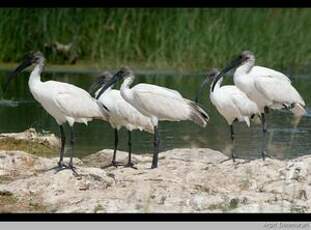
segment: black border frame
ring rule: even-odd
[[[0,213],[0,221],[27,221],[25,222],[38,221],[42,222],[49,221],[75,221],[79,222],[83,221],[127,221],[131,222],[142,221],[146,222],[153,221],[198,221],[202,222],[211,221],[225,221],[236,222],[245,221],[249,222],[254,221],[258,222],[275,221],[273,222],[286,221],[311,221],[311,213],[302,214],[292,213],[206,213],[148,213],[144,214],[140,213],[107,213],[103,214],[71,213]],[[50,7],[54,8],[63,7],[147,7],[159,7],[163,8],[172,7],[198,7],[243,8],[251,8],[255,7],[266,8],[311,7],[311,1],[305,0],[217,0],[0,0],[0,7],[32,7],[36,8],[45,7]]]
[[[27,222],[38,221],[42,222],[51,221],[71,221],[82,222],[89,221],[120,222],[134,222],[141,221],[145,222],[160,221],[171,222],[175,221],[182,222],[187,222],[191,221],[200,222],[214,222],[218,221],[223,222],[239,222],[243,221],[250,222],[282,222],[292,222],[311,221],[311,213],[305,213],[302,214],[298,213],[99,213],[40,213],[11,213],[9,214],[0,214],[0,221],[23,221]]]
[[[266,8],[301,7],[311,7],[311,1],[305,0],[53,0],[55,1],[49,0],[42,1],[38,0],[0,0],[0,7],[58,7],[125,7],[162,7],[160,8],[169,7],[205,7],[238,8],[248,8],[255,7]]]

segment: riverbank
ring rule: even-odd
[[[311,181],[310,176],[311,156],[305,156],[290,160],[267,159],[265,162],[260,159],[250,161],[238,160],[234,163],[220,152],[205,148],[196,148],[192,149],[174,149],[160,153],[159,168],[150,170],[152,154],[140,155],[133,154],[133,159],[138,170],[121,166],[117,168],[109,166],[112,155],[112,150],[106,149],[81,159],[73,159],[80,175],[76,178],[70,170],[64,170],[56,173],[55,168],[58,158],[38,156],[21,151],[0,151],[0,212],[128,212],[271,212],[311,212],[311,202],[309,198],[311,194]],[[126,163],[128,154],[119,150],[118,155],[118,161]],[[68,163],[68,157],[64,160]]]

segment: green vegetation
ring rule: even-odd
[[[56,154],[58,150],[44,143],[40,143],[32,141],[20,139],[10,138],[12,137],[6,137],[8,138],[4,138],[0,139],[0,149],[3,150],[12,151],[16,150],[23,151],[39,156],[43,156],[47,157]],[[1,182],[1,177],[0,180]]]
[[[311,56],[311,9],[191,9],[131,9],[127,8],[111,9],[56,9],[0,9],[0,62],[18,62],[27,51],[40,49],[44,52],[44,44],[56,41],[65,44],[73,42],[75,51],[79,56],[79,62],[105,67],[113,68],[125,64],[135,67],[158,69],[162,68],[192,70],[200,70],[215,66],[223,66],[229,58],[245,49],[252,50],[257,56],[258,62],[277,68],[302,67],[309,64]],[[47,55],[49,63],[62,63],[59,56],[52,52]]]

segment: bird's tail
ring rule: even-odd
[[[295,117],[300,117],[304,115],[306,111],[305,111],[304,107],[300,104],[299,103],[295,103],[293,107],[290,109],[293,113]]]
[[[206,126],[209,119],[209,117],[207,113],[199,106],[194,102],[190,100],[187,100],[188,105],[191,107],[190,121],[191,119],[192,121],[200,126],[204,127]]]

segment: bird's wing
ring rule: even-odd
[[[227,88],[226,89],[233,103],[240,112],[242,116],[250,116],[250,115],[259,113],[258,107],[257,107],[256,103],[250,100],[245,93],[240,90],[235,86],[223,86]]]
[[[280,72],[266,67],[258,66],[254,66],[251,71],[253,72],[251,73],[255,73],[256,76],[266,77],[276,79],[280,81],[283,81],[291,83],[291,81],[287,76]]]
[[[102,101],[109,100],[113,103],[109,103],[108,107],[113,119],[113,115],[118,117],[118,119],[122,120],[122,125],[126,125],[126,123],[131,124],[133,127],[146,130],[150,132],[153,132],[153,126],[150,118],[145,116],[130,104],[124,100],[120,94],[119,90],[112,90],[110,94]]]
[[[63,84],[58,86],[57,91],[54,97],[55,102],[61,111],[67,116],[77,118],[100,118],[104,116],[107,112],[104,107],[101,105],[84,90],[80,88],[73,85],[67,84]]]
[[[273,74],[277,71],[266,71],[254,77],[254,84],[256,88],[263,96],[267,98],[275,104],[285,104],[298,103],[304,106],[305,102],[297,91],[291,84],[290,80],[286,77],[286,79],[280,75],[275,75]]]
[[[169,97],[182,99],[183,98],[181,94],[178,91],[174,90],[168,88],[155,85],[141,83],[137,85],[132,88],[134,91],[143,93],[144,92],[148,93],[165,95]]]
[[[134,99],[137,104],[137,108],[148,112],[146,113],[152,114],[160,119],[175,120],[185,120],[189,115],[190,111],[189,107],[187,103],[184,99],[177,91],[171,90],[157,86],[155,87],[149,87],[150,85],[147,87],[133,87],[132,90]]]

